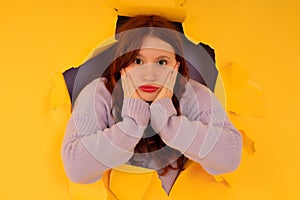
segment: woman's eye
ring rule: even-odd
[[[165,60],[160,60],[160,62],[159,60],[157,64],[160,65],[166,65],[167,63],[167,61]]]
[[[142,64],[142,60],[140,59],[136,59],[135,58],[134,63],[139,65]]]

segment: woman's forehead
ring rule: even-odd
[[[168,43],[157,37],[147,36],[143,39],[143,41],[141,46],[141,50],[146,49],[158,50],[163,51],[167,53],[175,53],[174,48]]]
[[[152,48],[143,48],[139,51],[138,56],[139,56],[143,58],[156,59],[161,58],[161,59],[165,58],[171,60],[171,59],[175,59],[175,54],[172,52],[160,49]]]

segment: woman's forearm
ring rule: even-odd
[[[69,178],[74,182],[87,183],[93,182],[99,179],[104,171],[108,169],[125,163],[129,160],[133,153],[135,146],[141,138],[149,120],[149,105],[143,101],[135,99],[124,99],[122,113],[123,120],[112,125],[109,124],[110,110],[109,111],[110,100],[109,95],[103,86],[97,87],[97,81],[94,81],[83,90],[76,101],[72,114],[68,124],[63,142],[62,155],[65,170]]]
[[[212,174],[220,174],[232,171],[239,165],[242,145],[242,140],[240,135],[224,114],[224,110],[209,110],[200,116],[201,120],[191,120],[187,117],[182,115],[178,116],[169,98],[164,98],[150,106],[151,118],[151,124],[155,131],[159,132],[162,139],[167,145],[180,151],[189,158],[201,164],[205,170]]]

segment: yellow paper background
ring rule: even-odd
[[[300,2],[296,0],[260,1],[240,0],[218,1],[187,1],[184,5],[188,11],[184,26],[187,35],[197,41],[201,41],[213,47],[216,52],[217,65],[223,76],[228,95],[236,99],[227,99],[227,110],[234,109],[237,113],[231,115],[233,122],[255,142],[255,153],[251,155],[244,153],[240,169],[226,177],[230,181],[232,199],[299,199],[300,163],[299,159],[300,123],[300,96],[298,92],[300,88],[298,81],[300,62],[299,58],[300,46]],[[54,82],[60,81],[53,78],[55,74],[73,66],[78,66],[95,46],[113,34],[116,17],[116,11],[103,1],[99,0],[82,1],[78,0],[26,1],[16,0],[1,2],[0,10],[0,58],[1,63],[0,84],[1,93],[0,108],[1,112],[0,141],[0,196],[0,200],[39,199],[71,199],[68,182],[63,170],[60,154],[63,127],[68,117],[68,102],[50,100]],[[239,73],[244,74],[247,80],[236,81]],[[249,94],[238,95],[248,87],[246,83],[250,83]],[[235,108],[235,101],[243,106]],[[258,94],[253,90],[253,86],[257,88]],[[58,91],[64,97],[63,91]],[[255,102],[260,109],[256,109]]]

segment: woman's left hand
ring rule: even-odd
[[[155,101],[161,99],[166,98],[166,97],[171,99],[173,95],[173,91],[177,76],[178,71],[178,67],[174,68],[176,69],[172,69],[167,77],[163,86],[154,100]]]

